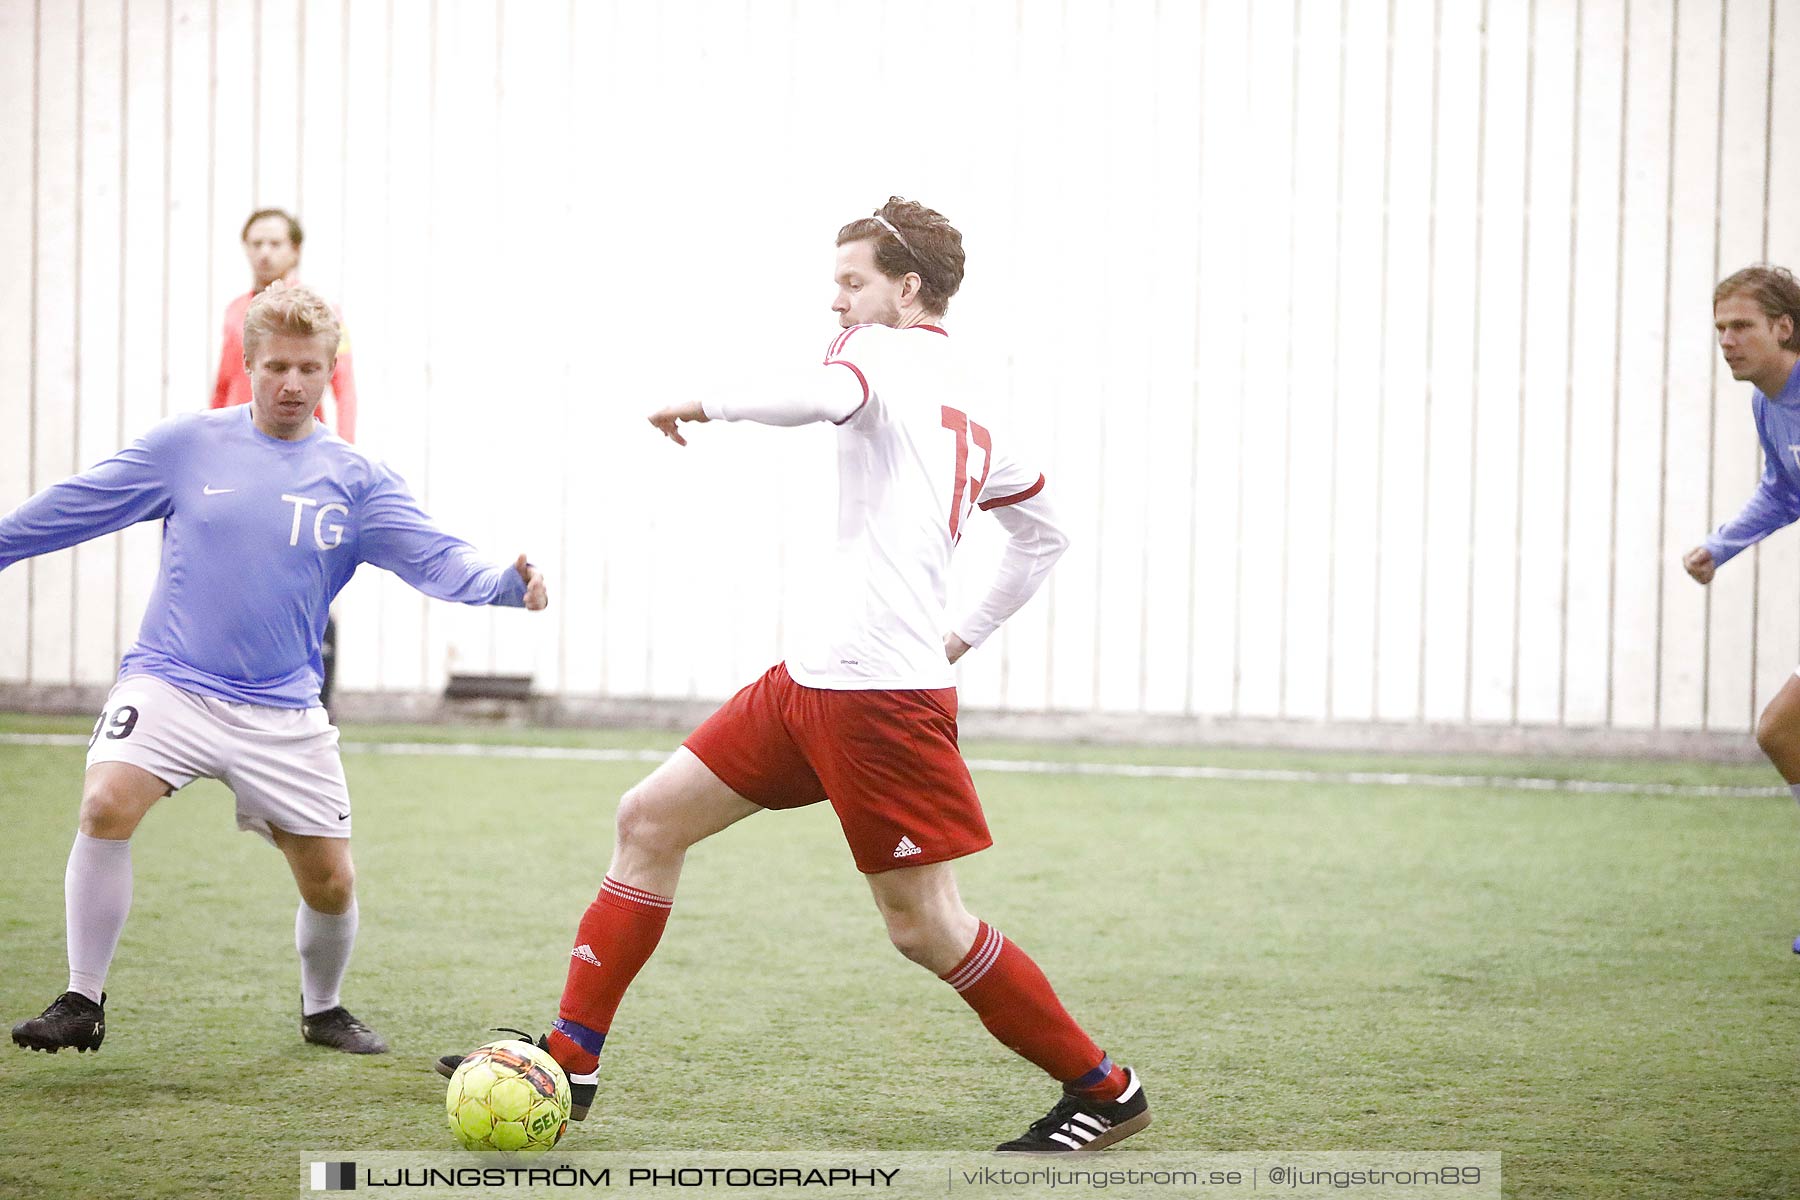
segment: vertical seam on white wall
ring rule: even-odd
[[[1572,525],[1573,453],[1575,398],[1576,329],[1578,308],[1579,251],[1581,246],[1580,171],[1583,116],[1585,1],[1576,0],[1572,101],[1573,117],[1569,203],[1570,217],[1564,395],[1562,522],[1561,541],[1562,571],[1558,614],[1559,626],[1558,648],[1561,667],[1558,673],[1556,713],[1558,726],[1567,724],[1570,622],[1569,609],[1571,582],[1570,560]]]
[[[1522,181],[1521,268],[1519,307],[1520,312],[1516,425],[1514,529],[1509,713],[1512,724],[1518,724],[1522,683],[1520,655],[1523,597],[1522,585],[1527,444],[1527,425],[1529,365],[1528,352],[1530,326],[1529,307],[1532,279],[1532,186],[1534,178],[1534,128],[1537,60],[1536,47],[1538,0],[1529,0],[1525,44],[1525,95]]]
[[[1762,198],[1762,219],[1759,260],[1767,263],[1770,255],[1770,217],[1772,198],[1774,93],[1775,82],[1774,75],[1777,0],[1770,0],[1766,60],[1767,64],[1765,80],[1763,185]],[[1754,723],[1758,718],[1755,702],[1755,681],[1758,659],[1752,656],[1752,709],[1750,720]],[[1790,615],[1797,611],[1790,606]]]
[[[1624,237],[1629,171],[1629,132],[1631,77],[1631,0],[1625,0],[1621,65],[1619,141],[1617,180],[1618,215],[1615,236],[1612,409],[1610,436],[1611,464],[1608,527],[1608,559],[1606,609],[1605,725],[1612,725],[1615,707],[1616,609],[1618,559],[1617,548],[1620,472],[1620,427],[1625,241]]]
[[[1374,477],[1376,512],[1373,562],[1375,582],[1375,596],[1370,680],[1370,713],[1375,720],[1381,717],[1382,604],[1387,558],[1383,551],[1386,533],[1387,495],[1385,442],[1387,419],[1387,346],[1386,327],[1389,304],[1389,253],[1392,197],[1394,36],[1396,0],[1388,0],[1383,44],[1384,93],[1382,119],[1383,154],[1381,219],[1379,241],[1380,282],[1376,378],[1377,409],[1376,414]]]
[[[427,129],[426,135],[427,195],[438,196],[438,157],[437,153],[439,64],[439,0],[430,0],[428,18]],[[434,311],[428,309],[426,336],[427,354],[421,428],[428,432],[420,440],[421,459],[419,493],[422,506],[430,511],[433,475],[431,464],[434,439],[429,433],[436,409],[432,394],[436,373],[433,367],[439,342],[435,336],[438,326]],[[431,601],[421,595],[420,614],[419,678],[422,684],[431,679],[431,630],[436,615]],[[440,261],[437,251],[437,205],[431,204],[425,207],[425,262],[435,264]],[[567,606],[559,608],[559,629],[566,630],[560,619]],[[573,20],[571,15],[571,53],[573,45]],[[566,670],[559,681],[566,687]]]
[[[1729,26],[1729,0],[1721,0],[1719,52],[1719,101],[1717,114],[1719,167],[1715,185],[1715,253],[1718,260],[1713,277],[1718,279],[1723,266],[1723,246],[1726,124],[1728,96]],[[1760,583],[1760,544],[1746,550],[1751,580],[1749,591],[1750,599],[1750,669],[1745,701],[1750,714],[1754,720],[1755,599]]]
[[[130,113],[131,76],[130,63],[131,29],[131,0],[121,0],[119,120],[120,148],[117,190],[119,267],[115,285],[117,356],[115,367],[114,446],[122,440],[125,424],[127,353],[126,265],[129,261],[129,229],[126,215],[128,204],[128,168],[131,160]],[[112,659],[115,663],[122,657],[125,598],[124,537],[113,537],[112,542],[114,565],[112,612]]]
[[[1331,274],[1332,322],[1331,341],[1332,353],[1331,388],[1327,444],[1331,451],[1328,456],[1325,525],[1327,531],[1324,678],[1324,719],[1330,721],[1335,715],[1335,688],[1337,648],[1336,591],[1339,544],[1337,535],[1338,450],[1342,396],[1342,281],[1345,220],[1345,139],[1346,131],[1349,0],[1340,0],[1338,26],[1337,149],[1334,186],[1335,206],[1335,235]]]
[[[1679,58],[1680,0],[1674,0],[1671,11],[1670,59],[1664,245],[1661,382],[1659,443],[1660,485],[1658,489],[1656,577],[1653,665],[1652,728],[1662,728],[1666,680],[1664,645],[1666,601],[1666,571],[1664,567],[1668,551],[1667,515],[1669,414],[1670,410],[1671,333],[1673,320],[1672,274],[1674,243],[1675,165],[1677,149],[1677,103],[1680,81]]]
[[[252,211],[262,208],[264,199],[262,179],[261,132],[262,109],[261,98],[263,40],[262,35],[262,0],[255,0],[251,13],[252,43],[250,60],[251,76],[250,169],[252,188]]]
[[[1229,713],[1234,717],[1240,714],[1243,661],[1244,555],[1244,471],[1237,472],[1233,588],[1233,631]],[[1237,394],[1235,400],[1237,415],[1237,440],[1235,460],[1240,465],[1244,462],[1247,391],[1247,316],[1240,311],[1239,320]],[[1246,64],[1253,63],[1254,35],[1254,18],[1246,7],[1244,56]],[[1246,119],[1253,110],[1254,90],[1248,65],[1243,82]],[[1243,268],[1240,262],[1239,289],[1244,287]]]
[[[164,0],[164,52],[162,146],[163,181],[162,212],[161,286],[164,302],[161,307],[161,345],[159,383],[159,416],[166,417],[171,413],[170,370],[171,298],[170,294],[173,184],[173,89],[174,67],[173,57],[174,27],[173,0]]]
[[[309,107],[307,91],[306,22],[307,0],[296,0],[295,61],[296,65],[294,151],[294,192],[291,201],[295,211],[299,211],[305,193],[306,133],[305,115]]]
[[[1199,489],[1198,484],[1201,457],[1202,419],[1200,374],[1203,339],[1199,329],[1205,275],[1205,228],[1201,214],[1205,189],[1206,127],[1205,101],[1207,84],[1206,55],[1208,5],[1200,4],[1197,49],[1197,112],[1195,153],[1196,210],[1194,216],[1196,235],[1194,267],[1194,308],[1196,323],[1189,388],[1194,416],[1190,425],[1189,477],[1195,484],[1189,488],[1189,558],[1187,576],[1187,660],[1184,673],[1183,714],[1195,716],[1198,587],[1196,580],[1201,558],[1198,538],[1200,527]]]
[[[37,456],[39,392],[38,381],[40,278],[42,255],[40,218],[42,175],[41,169],[43,72],[42,67],[43,0],[36,0],[34,7],[31,153],[32,181],[30,211],[31,241],[29,341],[31,363],[27,383],[27,473],[29,494],[38,492]],[[35,678],[35,636],[37,561],[35,557],[27,561],[25,616],[25,676],[28,683]]]
[[[1423,501],[1419,531],[1420,547],[1419,559],[1417,661],[1415,684],[1415,712],[1420,720],[1427,715],[1429,576],[1431,525],[1432,429],[1435,404],[1435,375],[1437,298],[1435,289],[1438,242],[1438,213],[1441,179],[1437,152],[1441,135],[1442,19],[1443,0],[1436,0],[1433,6],[1431,69],[1431,117],[1428,172],[1431,179],[1426,244],[1426,289],[1427,307],[1424,335],[1424,384],[1421,409],[1421,496]],[[1385,305],[1382,336],[1385,343]],[[1379,628],[1379,609],[1375,620]]]
[[[1276,713],[1284,718],[1288,715],[1289,599],[1289,560],[1291,552],[1294,499],[1294,437],[1295,393],[1294,346],[1297,339],[1291,336],[1284,339],[1284,414],[1280,485],[1275,492],[1281,499],[1281,542],[1276,568],[1276,594],[1282,599],[1278,610],[1276,676]],[[1297,253],[1298,199],[1296,195],[1299,153],[1301,28],[1300,0],[1294,0],[1290,58],[1288,174],[1287,283],[1283,329],[1294,328],[1295,296],[1298,271]]]
[[[205,294],[207,298],[207,313],[212,314],[219,311],[215,289],[214,250],[215,244],[217,153],[218,57],[218,0],[209,0],[208,19],[207,149],[205,203]]]
[[[1484,0],[1481,7],[1479,61],[1477,77],[1477,126],[1475,168],[1474,268],[1472,282],[1472,340],[1468,472],[1466,483],[1468,493],[1463,638],[1464,663],[1462,720],[1466,722],[1471,718],[1474,668],[1475,565],[1481,473],[1479,447],[1480,433],[1482,345],[1482,290],[1485,259],[1485,212],[1489,2]]]
[[[1112,381],[1102,378],[1099,384],[1098,410],[1102,415],[1096,426],[1092,449],[1096,465],[1095,477],[1098,483],[1094,490],[1095,501],[1096,561],[1092,590],[1095,618],[1093,628],[1090,703],[1095,711],[1103,710],[1103,687],[1108,624],[1098,617],[1104,610],[1105,581],[1111,548],[1106,532],[1109,489],[1105,486],[1107,454],[1109,444],[1107,415],[1113,408]],[[1098,255],[1100,268],[1099,295],[1109,295],[1111,281],[1110,255]],[[1112,9],[1109,4],[1106,37],[1107,50],[1111,50],[1116,31],[1111,20]],[[1102,201],[1101,226],[1106,226],[1109,215]],[[882,10],[884,22],[891,14],[891,9],[885,5]],[[1103,147],[1099,158],[1105,161]],[[1105,335],[1102,331],[1101,342],[1105,345]]]
[[[76,33],[74,83],[75,110],[74,179],[73,193],[74,245],[72,277],[73,307],[70,317],[73,342],[70,352],[72,373],[70,443],[68,461],[78,463],[80,455],[83,404],[82,341],[84,234],[85,230],[86,72],[86,0],[78,0],[76,7]],[[83,590],[80,584],[80,563],[88,555],[76,547],[71,556],[68,663],[70,683],[78,682]]]

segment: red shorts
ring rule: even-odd
[[[798,808],[830,798],[860,871],[867,874],[955,859],[993,844],[971,778],[957,746],[956,690],[830,690],[798,685],[780,663],[720,707],[683,744],[732,790],[765,809]]]

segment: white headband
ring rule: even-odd
[[[873,215],[873,219],[877,220],[883,227],[893,234],[903,247],[910,254],[915,254],[911,246],[897,228],[886,218],[877,213]]]

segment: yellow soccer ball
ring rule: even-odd
[[[449,1125],[465,1149],[482,1151],[543,1152],[555,1146],[567,1128],[571,1103],[570,1085],[563,1070],[544,1050],[523,1040],[503,1040],[482,1046],[465,1057],[451,1078],[445,1103]]]

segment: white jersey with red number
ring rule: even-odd
[[[935,326],[857,325],[834,339],[818,377],[794,394],[763,400],[711,395],[702,400],[706,417],[787,426],[827,420],[838,426],[839,522],[835,561],[815,620],[806,627],[802,648],[785,661],[791,676],[804,686],[842,690],[946,688],[954,686],[954,671],[945,654],[945,633],[953,631],[974,648],[1033,595],[1067,545],[1044,491],[1044,475],[1015,459],[1010,443],[982,419],[990,398],[974,390],[947,333]],[[976,508],[992,512],[1009,535],[995,579],[977,606],[951,624],[945,612],[949,560]]]
[[[945,657],[947,576],[952,552],[973,512],[1017,503],[1039,494],[1045,481],[1036,468],[1019,463],[981,417],[987,401],[969,390],[956,348],[943,330],[926,324],[901,329],[860,324],[841,333],[826,355],[828,368],[854,373],[863,395],[855,410],[838,424],[839,496],[838,540],[829,607],[787,666],[798,683],[828,689],[954,687],[954,670]]]
[[[944,637],[952,629],[974,647],[1033,593],[1066,544],[1042,495],[1043,475],[1013,458],[1009,444],[982,419],[987,398],[971,391],[950,337],[937,326],[858,325],[844,331],[831,345],[821,376],[807,393],[770,402],[710,396],[703,403],[708,417],[789,426],[827,419],[838,426],[839,510],[837,549],[827,593],[798,653],[787,658],[788,671],[802,685],[832,689],[934,689],[954,686],[954,670],[946,658]],[[995,510],[1010,534],[999,576],[981,604],[953,627],[945,617],[947,577],[951,553],[976,509]]]

